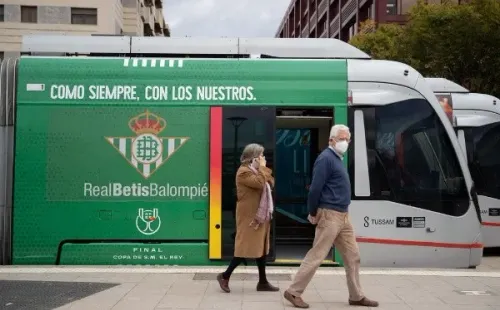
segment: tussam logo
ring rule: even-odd
[[[104,138],[146,181],[191,138],[187,137],[160,137],[159,134],[166,128],[167,124],[166,120],[159,116],[148,110],[130,119],[128,125],[131,130],[135,133],[135,136],[109,137]],[[185,197],[192,199],[201,196],[208,196],[208,188],[206,184],[197,184],[177,186],[168,183],[164,184],[150,183],[135,183],[124,184],[118,181],[106,184],[97,185],[90,182],[84,183],[84,196],[89,197]]]

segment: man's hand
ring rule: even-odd
[[[316,216],[312,216],[309,214],[307,218],[311,224],[315,225],[317,224],[317,220]]]

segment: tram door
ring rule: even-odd
[[[308,109],[264,107],[241,107],[224,106],[222,110],[222,135],[221,212],[221,243],[222,259],[227,259],[233,256],[236,231],[236,193],[235,180],[236,172],[240,165],[240,156],[245,146],[250,143],[258,143],[264,146],[267,164],[273,171],[276,183],[272,194],[276,205],[271,233],[271,250],[268,260],[280,263],[299,263],[313,244],[315,227],[307,221],[307,198],[313,164],[318,154],[327,146],[330,129],[333,123],[333,109]],[[331,263],[334,257],[330,253],[327,258]]]
[[[314,238],[315,226],[311,225],[307,219],[308,213],[307,201],[309,186],[311,182],[313,165],[319,153],[327,147],[330,128],[333,122],[333,109],[278,109],[276,118],[275,165],[274,174],[276,179],[275,196],[274,243],[275,262],[296,264],[300,263],[312,245]],[[330,253],[326,259],[332,262],[333,257]]]
[[[276,109],[273,107],[246,107],[224,106],[222,109],[222,143],[221,204],[222,210],[221,219],[222,223],[221,228],[221,243],[222,259],[228,259],[232,257],[234,253],[234,243],[236,231],[236,223],[235,218],[236,212],[236,200],[237,202],[235,180],[236,172],[240,165],[240,157],[243,150],[246,145],[252,143],[257,143],[263,145],[268,167],[274,170],[275,152],[275,119]],[[274,259],[274,253],[270,253],[270,260]]]

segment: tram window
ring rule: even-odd
[[[470,172],[476,186],[478,194],[500,199],[500,156],[498,155],[500,152],[500,124],[496,123],[479,127],[467,128],[464,130],[466,142],[467,154]]]
[[[268,166],[272,168],[274,153],[275,125],[275,117],[276,113],[274,107],[233,107],[223,107],[222,144],[222,216],[222,255],[224,259],[232,256],[234,251],[235,225],[236,195],[235,178],[236,172],[240,165],[240,157],[244,147],[250,143],[258,143],[264,146],[265,150],[265,155]]]
[[[372,189],[372,194],[371,198],[389,200],[416,207],[454,216],[460,216],[467,212],[469,205],[469,198],[464,178],[458,159],[441,121],[429,104],[424,99],[412,99],[383,106],[364,109],[365,113],[365,122],[370,178],[370,185]]]
[[[374,128],[375,124],[375,109],[361,109],[363,110],[365,126],[365,131],[367,150],[367,155],[370,183],[371,197],[383,197],[386,199],[391,200],[392,192],[388,182],[387,173],[381,157],[375,150],[376,134],[376,130],[368,130],[368,128]],[[351,186],[351,190],[353,197],[355,192],[354,167],[355,161],[353,156],[348,156],[349,164],[349,173],[352,179]],[[354,109],[350,108],[349,111],[349,123],[354,125]],[[350,152],[354,151],[354,141],[356,138],[354,134],[351,138],[351,147]]]

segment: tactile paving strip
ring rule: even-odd
[[[68,273],[139,273],[143,274],[150,273],[180,274],[212,273],[214,274],[225,271],[226,267],[186,267],[154,266],[150,265],[146,266],[135,266],[125,267],[116,265],[99,267],[88,266],[80,267],[71,266],[37,267],[24,267],[7,265],[5,266],[0,266],[0,274],[10,273],[14,274],[25,273],[45,273],[49,274]],[[485,271],[442,269],[386,269],[364,268],[360,272],[361,275],[376,275],[399,276],[431,276],[454,277],[477,277],[500,278],[500,272],[496,271]],[[278,268],[268,267],[265,274],[277,274],[294,275],[299,268]],[[321,268],[315,273],[319,275],[346,275],[343,268]],[[247,273],[252,274],[258,274],[257,267],[245,267],[243,266],[236,269],[233,274]]]
[[[246,280],[258,280],[259,278],[258,274],[250,273],[232,273],[231,280],[243,281]],[[290,274],[266,274],[267,280],[278,281],[291,281],[292,279]],[[192,280],[216,280],[217,273],[195,273]]]

